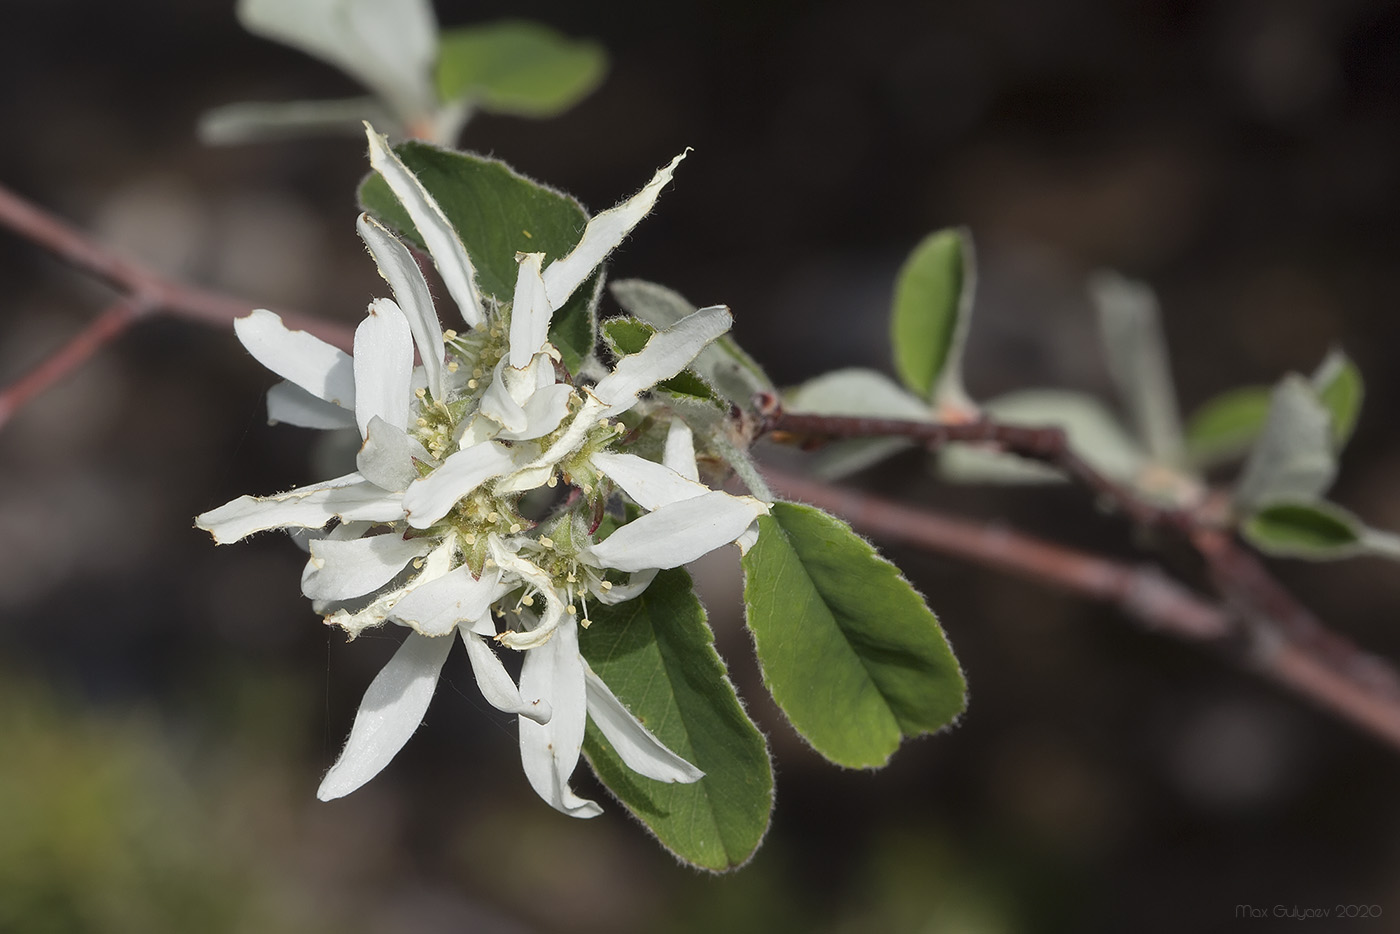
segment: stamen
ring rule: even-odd
[[[546,548],[554,548],[554,543],[552,539],[545,536],[540,536],[539,543]]]
[[[458,334],[454,329],[446,329],[443,333],[444,342],[449,342],[457,338]]]
[[[579,620],[579,624],[582,628],[587,629],[592,625],[592,621],[586,617]]]
[[[486,521],[491,524],[494,524],[500,521],[501,517],[495,510],[488,512],[486,517]]]
[[[510,533],[514,534],[518,533],[522,530],[522,526],[518,523],[512,523],[509,529]]]

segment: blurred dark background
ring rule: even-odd
[[[741,624],[737,562],[728,555],[698,569],[723,653],[776,754],[778,805],[768,842],[745,871],[716,879],[677,866],[614,804],[595,822],[570,822],[535,799],[520,774],[511,720],[485,708],[462,657],[452,658],[425,726],[385,773],[349,799],[321,805],[312,796],[394,634],[371,634],[351,645],[324,629],[298,592],[301,554],[280,535],[215,550],[191,517],[242,492],[272,492],[320,477],[308,432],[264,425],[261,395],[272,379],[225,333],[162,320],[144,324],[3,427],[0,454],[0,931],[746,931],[1161,932],[1288,928],[1284,919],[1237,921],[1237,908],[1378,906],[1381,920],[1317,923],[1309,930],[1400,930],[1400,757],[1369,738],[1213,658],[1134,630],[1111,611],[944,559],[887,546],[939,614],[970,678],[971,709],[955,731],[908,744],[881,773],[839,772],[802,745],[764,696]],[[1047,384],[1108,392],[1082,282],[1090,270],[1111,265],[1158,288],[1186,409],[1229,387],[1312,369],[1334,343],[1356,357],[1370,394],[1334,496],[1381,527],[1400,528],[1400,375],[1391,364],[1400,315],[1400,6],[1379,0],[856,2],[437,4],[444,26],[522,14],[603,42],[614,58],[609,80],[576,110],[551,122],[479,117],[462,140],[603,209],[633,191],[681,147],[695,147],[657,209],[613,261],[613,276],[643,276],[735,310],[737,336],[785,384],[846,364],[889,368],[885,320],[894,271],[919,238],[938,226],[969,224],[979,245],[981,282],[968,368],[974,395]],[[11,0],[0,36],[0,181],[148,262],[202,284],[353,323],[382,287],[353,232],[352,189],[366,167],[359,139],[205,148],[192,135],[200,111],[225,102],[353,95],[357,88],[332,68],[239,30],[230,2]],[[1118,555],[1146,557],[1141,543],[1076,490],[974,491],[937,486],[913,455],[852,482]],[[95,315],[108,293],[7,234],[0,236],[0,382],[13,379]],[[1280,562],[1278,574],[1337,629],[1388,658],[1400,658],[1395,566],[1370,560],[1317,567]],[[1189,560],[1168,552],[1167,566],[1195,579]]]

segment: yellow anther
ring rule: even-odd
[[[421,387],[415,390],[415,395],[418,399],[423,400],[426,395],[426,389]]]
[[[424,564],[424,560],[422,557],[414,559],[413,564],[414,567],[421,570]]]
[[[499,522],[501,517],[495,510],[488,512],[486,519],[487,522],[493,524]]]
[[[612,589],[613,585],[610,581],[604,580],[600,584],[600,589],[604,592],[608,592]]]
[[[478,380],[474,378],[473,379],[469,379],[467,385],[469,389],[476,389],[478,386]]]
[[[569,604],[566,608],[567,613],[571,615],[577,615],[577,609],[575,605]]]
[[[554,544],[553,540],[546,536],[540,536],[539,543],[546,548],[552,548]]]
[[[522,596],[521,601],[523,605],[528,607],[533,606],[534,600],[532,596],[528,594]]]
[[[566,583],[577,583],[577,577],[575,573],[571,571],[566,577]]]
[[[420,417],[414,423],[420,428],[427,428],[429,424],[426,418]]]
[[[478,366],[473,369],[473,377],[479,378],[483,377],[485,372],[483,368]]]
[[[613,425],[613,431],[619,434],[624,433],[626,429],[625,425],[619,422]]]
[[[510,533],[514,534],[519,532],[522,530],[522,526],[518,523],[512,523],[509,529]]]
[[[455,340],[459,334],[454,329],[446,329],[443,333],[444,342]]]
[[[486,557],[483,563],[483,568],[488,568],[496,566],[496,563],[492,557]]]
[[[579,620],[579,624],[582,628],[587,629],[592,625],[592,621],[586,617]]]
[[[558,483],[558,477],[554,475],[551,475],[548,480],[546,484],[548,488],[555,488]]]
[[[463,539],[465,543],[470,546],[476,544],[476,534],[468,532],[464,534]]]
[[[456,361],[448,362],[446,369],[450,372],[455,373],[459,369],[459,365]]]

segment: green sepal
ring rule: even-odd
[[[590,216],[574,198],[526,178],[498,160],[410,141],[395,147],[395,152],[428,190],[457,231],[476,269],[478,288],[501,304],[512,300],[517,276],[516,252],[544,252],[547,263],[568,254],[578,242]],[[596,311],[602,276],[601,269],[584,282],[553,316],[549,338],[560,351],[566,366],[573,372],[592,354],[597,338]],[[421,237],[383,179],[372,173],[359,187],[360,206],[417,246],[423,248]]]
[[[776,502],[769,516],[759,518],[760,535],[744,557],[746,616],[768,689],[799,733],[820,753],[838,765],[859,768],[883,766],[903,739],[945,728],[966,708],[965,679],[934,615],[896,568],[841,521],[811,506]]]
[[[441,34],[434,79],[441,99],[447,103],[464,99],[472,106],[486,111],[538,118],[550,117],[568,110],[598,87],[607,71],[607,53],[600,44],[587,40],[573,40],[542,24],[516,20],[446,30]]]
[[[950,229],[930,234],[915,248],[897,275],[890,324],[895,371],[907,387],[923,399],[964,403],[966,396],[962,386],[961,356],[970,320],[975,273],[970,236],[965,231]]]
[[[773,773],[766,741],[745,712],[716,650],[703,608],[694,594],[689,575],[683,569],[663,570],[641,596],[613,606],[591,606],[592,626],[580,632],[580,650],[591,667],[625,704],[666,746],[706,773],[693,784],[662,783],[630,772],[591,721],[585,734],[584,753],[595,772],[612,793],[677,857],[695,866],[720,873],[741,866],[753,855],[767,830],[773,802]]]

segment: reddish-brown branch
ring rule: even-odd
[[[1002,528],[950,518],[906,504],[769,470],[764,474],[778,492],[844,516],[854,527],[885,539],[907,543],[1090,598],[1114,604],[1145,627],[1213,649],[1400,748],[1400,678],[1390,665],[1325,628],[1272,578],[1256,558],[1223,533],[1200,530],[1198,543],[1230,608],[1208,602],[1151,567],[1136,566],[1087,553]]]
[[[134,298],[125,298],[112,304],[85,328],[29,372],[0,391],[0,426],[4,425],[14,413],[40,392],[60,380],[87,360],[101,347],[123,332],[148,311],[149,307]]]

